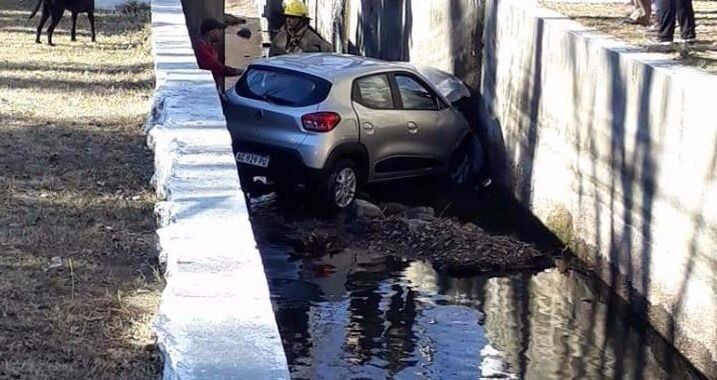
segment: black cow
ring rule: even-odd
[[[91,40],[95,43],[94,6],[94,0],[39,0],[29,18],[30,20],[35,15],[42,5],[42,14],[39,26],[37,28],[36,43],[40,43],[40,36],[44,25],[48,18],[52,19],[47,31],[48,41],[48,45],[54,45],[52,42],[52,35],[56,26],[60,22],[65,10],[70,10],[72,19],[71,40],[76,41],[76,29],[77,15],[80,13],[87,13],[91,28]]]

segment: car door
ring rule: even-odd
[[[395,91],[391,84],[391,80],[389,74],[381,73],[358,78],[354,81],[352,93],[353,105],[359,121],[360,140],[367,150],[369,158],[369,181],[378,180],[389,177],[396,170],[392,163],[408,154],[413,150],[411,140],[401,111],[397,106]]]
[[[450,158],[450,154],[454,148],[457,137],[453,135],[457,129],[450,127],[455,122],[453,112],[437,94],[420,77],[408,72],[395,72],[393,77],[397,92],[405,126],[413,143],[411,148],[413,154],[417,157],[415,170],[431,171],[445,165]]]

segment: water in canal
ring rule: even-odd
[[[458,278],[437,273],[429,263],[351,249],[335,255],[318,258],[297,258],[291,255],[291,248],[271,238],[271,234],[260,234],[259,244],[268,278],[277,320],[292,375],[295,379],[464,379],[493,378],[520,379],[690,379],[699,377],[692,367],[648,326],[630,314],[622,301],[591,276],[570,270],[547,269],[541,272]]]

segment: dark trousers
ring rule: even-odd
[[[695,17],[692,2],[692,0],[661,0],[661,4],[659,18],[659,36],[661,40],[672,40],[675,31],[676,21],[679,21],[682,39],[691,39],[695,38]]]

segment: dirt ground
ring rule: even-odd
[[[252,59],[258,58],[262,56],[262,50],[261,43],[262,41],[260,20],[257,16],[259,11],[256,5],[250,0],[226,0],[225,7],[225,13],[238,17],[247,23],[231,25],[226,29],[225,38],[225,63],[230,66],[238,68],[246,68]],[[236,32],[245,27],[251,31],[251,38],[247,39],[238,37]],[[239,77],[227,77],[225,81],[225,88],[228,89],[232,87]]]
[[[68,14],[54,34],[55,47],[34,43],[34,30],[40,19],[27,20],[35,1],[3,0],[0,4],[0,34],[4,43],[0,57],[0,238],[0,379],[156,379],[161,368],[150,327],[162,286],[154,240],[153,193],[148,183],[152,170],[151,153],[144,148],[142,124],[148,109],[154,81],[149,39],[149,13],[145,10],[132,14],[96,13],[97,43],[90,43],[86,15],[79,16],[77,42],[70,42]]]
[[[674,43],[668,46],[658,45],[650,41],[655,32],[649,32],[646,27],[626,24],[622,22],[632,9],[630,5],[618,3],[602,4],[567,3],[543,1],[543,5],[548,8],[559,12],[577,21],[586,26],[591,27],[649,51],[673,54],[675,61],[713,73],[717,73],[717,1],[693,1],[695,11],[697,40],[694,45],[688,46],[678,43]],[[675,38],[679,38],[679,25],[676,31]]]

